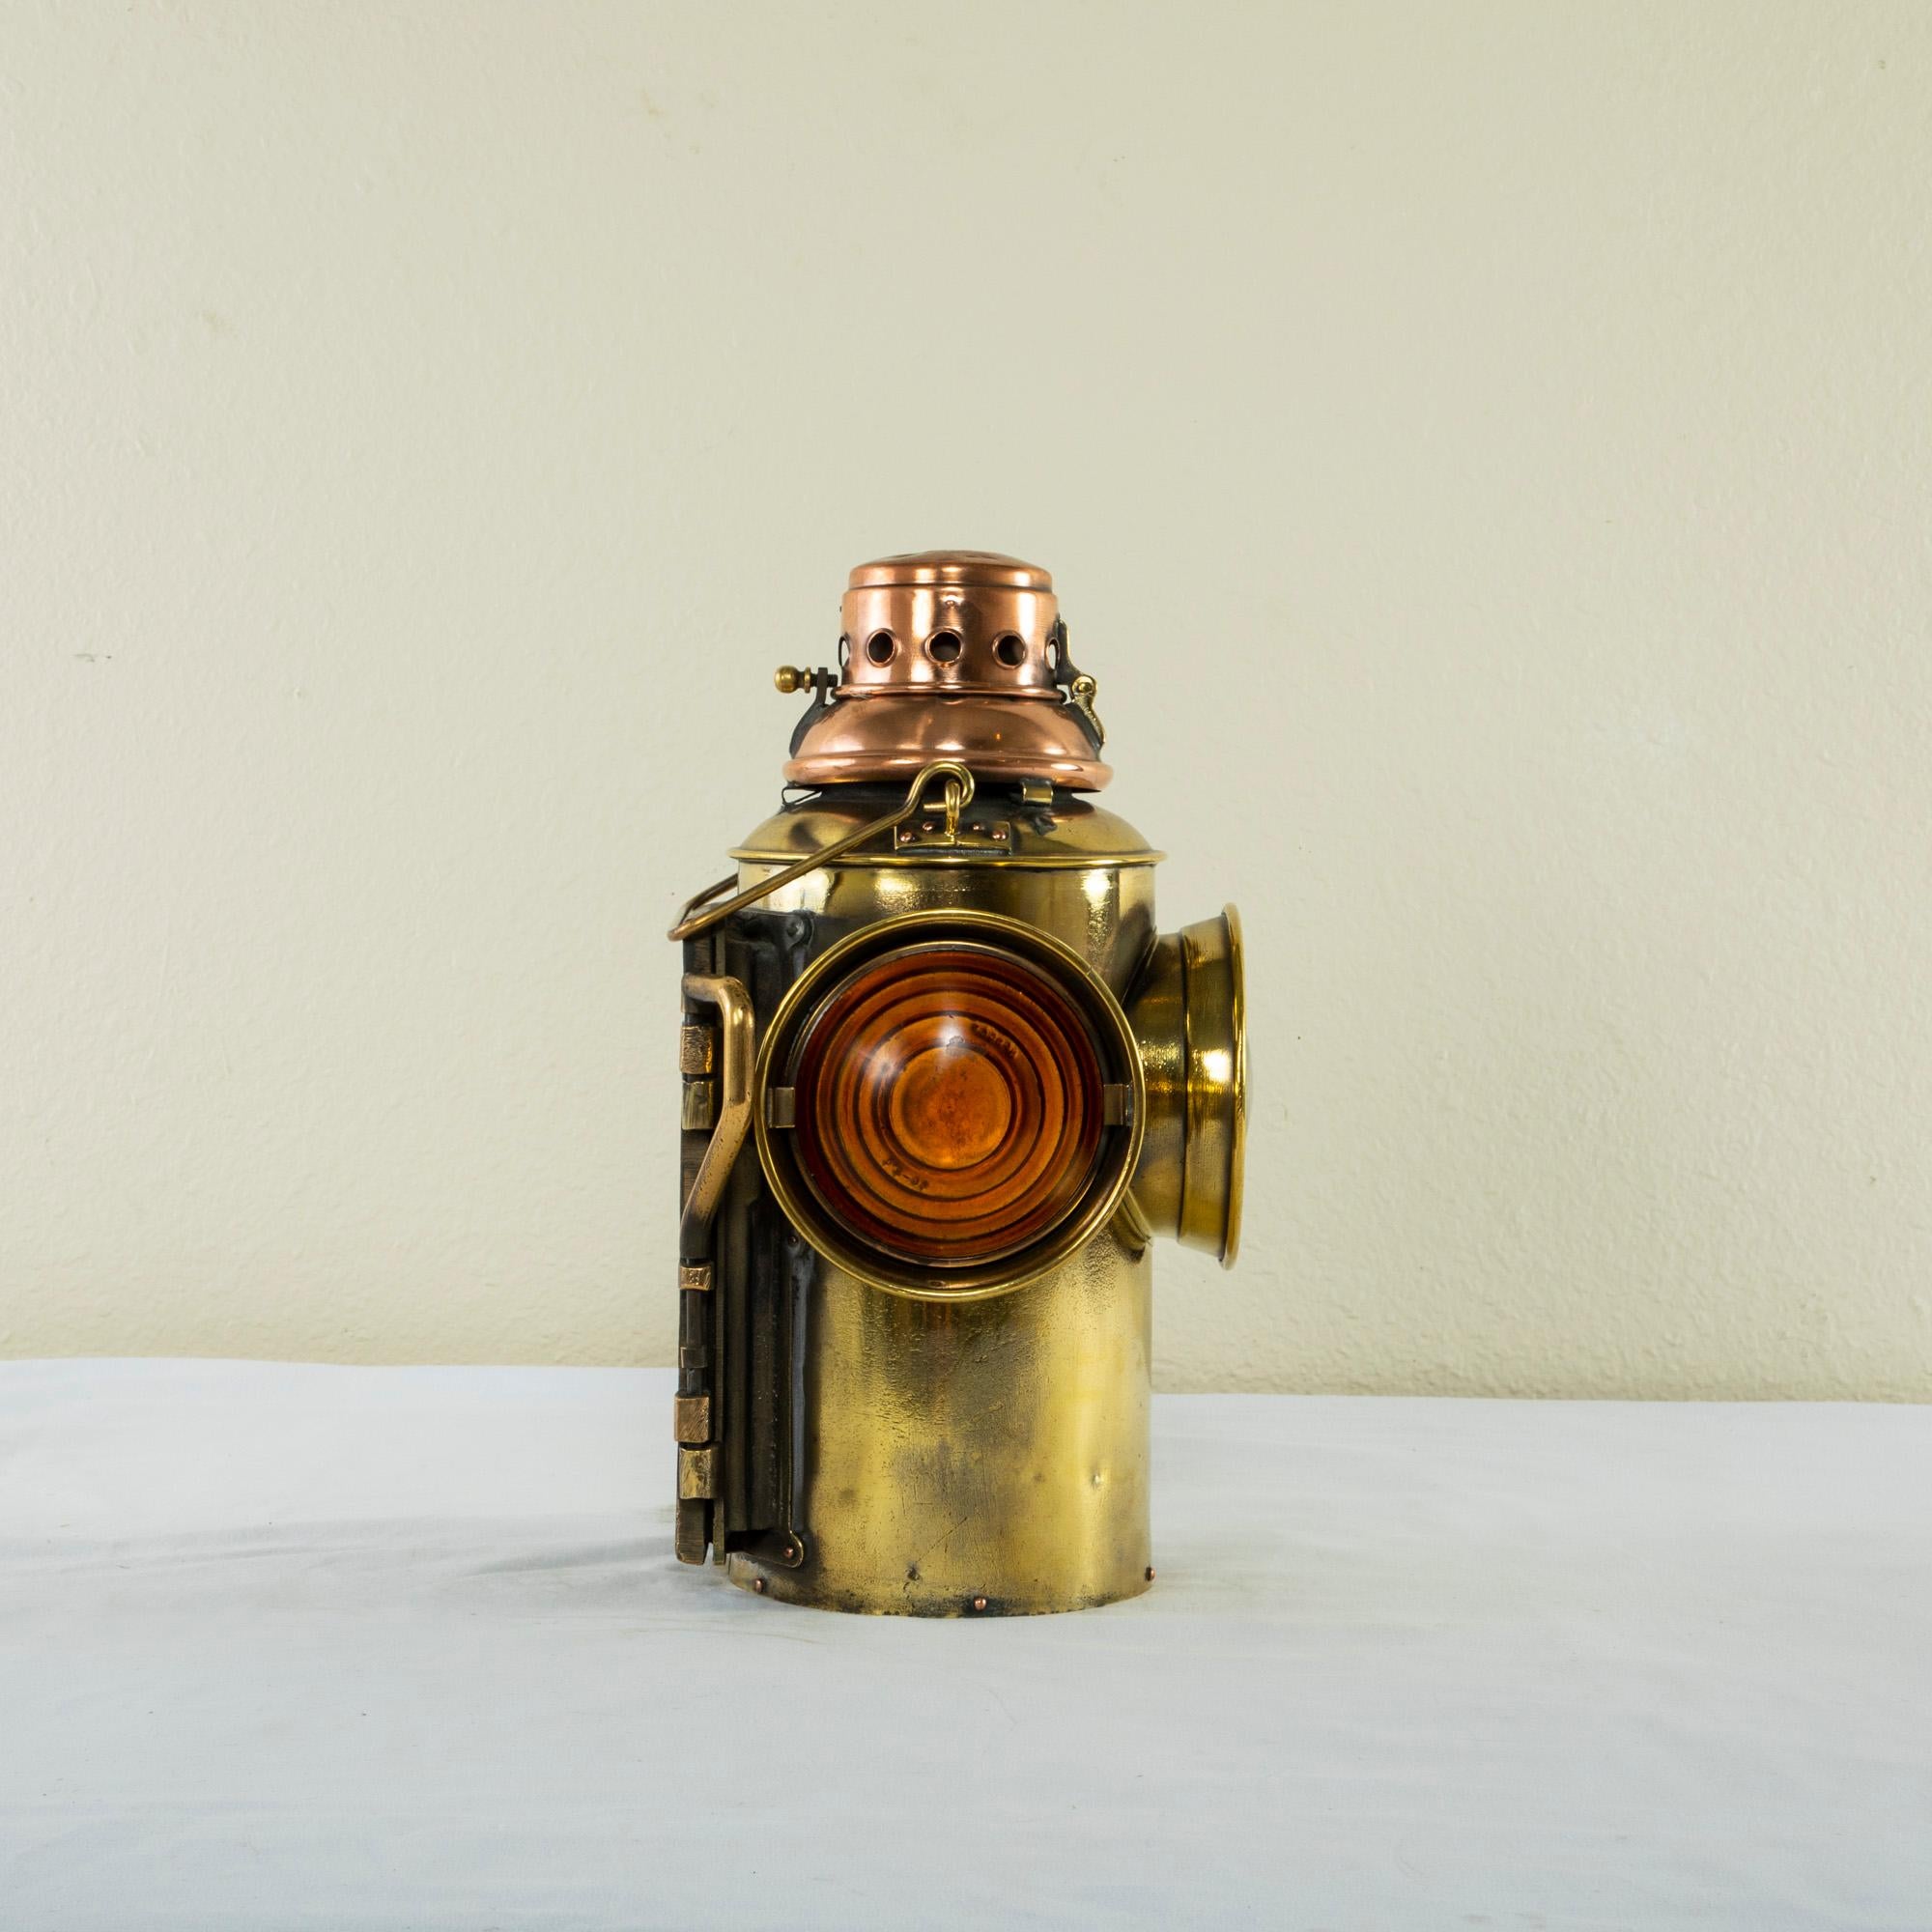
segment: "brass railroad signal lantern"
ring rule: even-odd
[[[1056,1611],[1136,1595],[1152,1577],[1148,1506],[1151,1237],[1163,1234],[1235,1261],[1241,1201],[1245,1054],[1240,928],[1233,909],[1172,935],[1155,929],[1152,870],[1161,855],[1088,796],[1108,782],[1094,680],[1074,667],[1047,572],[989,553],[933,552],[860,565],[848,580],[836,668],[780,669],[779,689],[810,694],[783,774],[797,797],[732,852],[738,870],[694,899],[670,936],[684,945],[676,1553],[761,1594],[832,1608],[937,1615]]]

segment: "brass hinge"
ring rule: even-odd
[[[715,1446],[680,1447],[678,1453],[678,1495],[681,1500],[711,1499],[715,1494]]]
[[[673,1532],[673,1552],[679,1563],[700,1565],[705,1561],[710,1540],[710,1506],[705,1500],[679,1500],[675,1506]]]
[[[712,1029],[706,1025],[687,1023],[681,1026],[679,1037],[679,1070],[687,1076],[711,1074],[714,1066],[715,1037]]]
[[[714,1073],[716,1037],[713,1028],[705,1024],[687,1021],[679,1028],[678,1062],[684,1080],[681,1100],[680,1126],[686,1132],[710,1131],[715,1122],[717,1102]]]
[[[679,1444],[702,1446],[711,1440],[711,1399],[708,1395],[681,1396],[674,1397],[675,1438]]]

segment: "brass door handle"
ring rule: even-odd
[[[741,981],[729,977],[687,974],[681,983],[685,1003],[714,1005],[720,1013],[722,1040],[719,1074],[719,1100],[712,1133],[682,1207],[679,1240],[680,1262],[697,1263],[708,1255],[710,1230],[731,1170],[752,1123],[753,1011],[750,996]]]

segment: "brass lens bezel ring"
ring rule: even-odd
[[[1126,1198],[1141,1152],[1145,1129],[1146,1087],[1139,1048],[1120,1000],[1089,961],[1061,940],[1001,913],[963,909],[910,912],[869,923],[842,939],[812,962],[783,995],[760,1041],[753,1081],[753,1124],[760,1165],[772,1193],[791,1225],[823,1259],[866,1284],[895,1294],[929,1301],[976,1301],[1016,1291],[1052,1271],[1107,1226]],[[837,1225],[806,1182],[790,1137],[796,1129],[770,1125],[768,1096],[776,1078],[781,1085],[810,1021],[849,976],[890,951],[950,943],[990,948],[1044,972],[1076,1003],[1100,1044],[1103,1081],[1131,1089],[1130,1119],[1102,1128],[1101,1156],[1085,1193],[1067,1214],[1033,1242],[1009,1254],[967,1265],[924,1264],[883,1253]]]
[[[1228,1142],[1223,1230],[1219,1260],[1223,1268],[1233,1269],[1238,1254],[1243,1210],[1248,1074],[1244,945],[1239,914],[1232,903],[1224,905],[1220,920],[1225,935],[1224,970],[1227,987],[1227,1034],[1231,1055],[1231,1077],[1225,1098]]]

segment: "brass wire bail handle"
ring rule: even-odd
[[[691,938],[876,837],[892,832],[924,809],[925,793],[936,778],[946,779],[944,802],[949,838],[955,835],[960,814],[975,797],[975,781],[969,769],[957,760],[938,760],[923,767],[913,780],[903,804],[892,812],[825,846],[718,904],[710,903],[733,883],[734,873],[702,890],[683,907],[679,923],[668,931],[668,939],[677,943]]]

